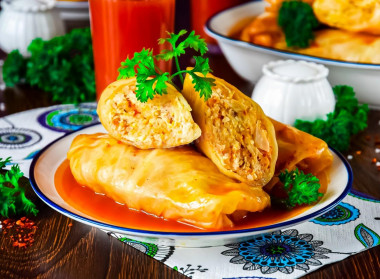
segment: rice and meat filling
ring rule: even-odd
[[[150,110],[144,110],[144,105],[138,102],[134,94],[127,94],[120,92],[122,93],[117,94],[112,101],[112,107],[114,111],[112,114],[112,120],[113,128],[123,135],[123,139],[128,139],[128,137],[133,135],[139,141],[149,142],[153,145],[162,145],[173,137],[172,131],[176,131],[176,136],[180,138],[184,137],[183,132],[191,129],[190,124],[180,119],[175,120],[176,116],[174,111],[169,109],[171,105],[167,104],[162,106],[153,106],[148,109]],[[126,88],[124,89],[133,91],[136,89],[132,88]],[[149,130],[149,134],[144,130]]]
[[[128,79],[126,80],[119,80],[108,86],[102,95],[98,105],[98,109],[99,117],[103,125],[111,136],[125,143],[130,144],[142,149],[159,148],[170,148],[190,143],[201,135],[201,131],[197,124],[193,121],[191,114],[191,108],[183,96],[173,86],[168,86],[167,94],[164,94],[146,102],[140,102],[136,96],[136,79]]]
[[[268,139],[268,132],[260,119],[256,121],[258,112],[256,108],[252,106],[248,106],[241,100],[237,100],[232,91],[227,88],[223,88],[219,87],[214,91],[212,96],[206,103],[206,116],[209,120],[212,127],[215,149],[222,162],[225,167],[250,181],[254,181],[258,180],[271,170],[271,148]]]

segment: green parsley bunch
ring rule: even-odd
[[[309,46],[311,42],[314,38],[313,30],[319,26],[319,22],[314,14],[312,7],[308,4],[299,0],[292,0],[290,1],[284,1],[281,6],[279,11],[278,20],[278,24],[282,29],[285,35],[287,46],[290,47],[305,48]]]
[[[4,172],[4,167],[11,162],[10,156],[4,160],[0,157],[0,215],[7,218],[11,215],[32,214],[37,215],[38,211],[34,203],[29,200],[25,195],[25,187],[21,186],[20,179],[23,175],[18,165],[13,165],[10,170]]]
[[[355,93],[352,87],[342,85],[340,86],[335,86],[333,89],[336,99],[336,103],[334,112],[328,114],[326,120],[318,119],[312,122],[300,120],[296,120],[295,127],[301,130],[311,134],[325,141],[330,146],[342,152],[348,150],[351,136],[363,130],[367,127],[368,114],[369,110],[368,105],[364,104],[359,106],[358,101],[355,97]]]
[[[279,179],[283,184],[283,188],[286,194],[286,197],[280,198],[273,195],[272,198],[273,204],[280,207],[284,207],[288,209],[292,209],[296,206],[303,205],[308,205],[318,201],[319,198],[323,196],[323,194],[318,192],[320,186],[319,179],[315,176],[311,174],[306,174],[302,171],[296,169],[292,171],[285,170],[279,174]]]
[[[31,56],[28,58],[23,58],[19,51],[15,50],[10,53],[4,63],[3,70],[3,78],[7,86],[11,87],[21,83],[25,83],[37,87],[42,90],[51,94],[52,100],[61,103],[77,103],[95,100],[95,81],[93,55],[92,48],[91,33],[89,28],[83,29],[75,29],[65,35],[56,37],[48,41],[38,38],[32,41],[28,47]]]

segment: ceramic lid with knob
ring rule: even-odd
[[[53,8],[55,4],[55,0],[19,0],[7,1],[5,0],[1,5],[5,8],[10,8],[13,10],[21,12],[40,12],[48,10]]]
[[[327,80],[329,71],[325,66],[310,62],[289,60],[272,61],[263,66],[263,76],[256,85],[251,98],[258,103],[267,115],[281,122],[291,125],[298,119],[313,121],[317,119],[325,119],[327,114],[335,110],[335,98],[331,86]]]
[[[302,61],[286,60],[284,61],[278,61],[270,62],[263,66],[263,73],[276,79],[286,82],[299,83],[303,83],[315,81],[322,79],[327,78],[329,71],[325,66],[318,64],[310,62]]]

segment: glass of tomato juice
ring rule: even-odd
[[[158,39],[167,36],[167,32],[174,32],[174,20],[175,0],[89,0],[91,26],[93,45],[97,98],[98,100],[103,90],[111,83],[116,80],[118,74],[117,70],[120,66],[120,62],[124,61],[128,56],[133,57],[134,53],[142,50],[143,48],[152,49],[155,55],[168,46],[158,44]],[[158,65],[162,70],[170,72],[171,68],[171,62],[160,61]]]

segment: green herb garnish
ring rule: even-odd
[[[178,34],[170,33],[168,38],[163,38],[159,39],[159,44],[163,44],[167,42],[171,45],[172,49],[163,49],[160,54],[154,56],[152,51],[145,49],[134,54],[133,58],[128,58],[123,62],[118,70],[119,74],[118,79],[127,78],[136,76],[137,84],[136,96],[139,101],[146,102],[150,99],[153,99],[156,94],[161,95],[166,93],[167,82],[175,86],[172,79],[178,76],[183,85],[183,75],[187,73],[192,76],[195,90],[199,92],[201,97],[206,100],[211,96],[212,92],[211,88],[214,86],[214,79],[205,76],[211,72],[208,58],[202,57],[208,50],[207,45],[203,39],[196,35],[194,31],[190,32],[188,36],[179,42],[188,31],[182,29]],[[181,70],[179,64],[179,57],[185,53],[187,49],[192,49],[200,53],[200,56],[194,56],[195,61],[195,65],[193,69],[187,69]],[[177,71],[171,74],[167,72],[163,72],[155,65],[155,61],[160,60],[168,61],[174,59]]]
[[[317,119],[313,122],[300,120],[296,120],[295,127],[301,130],[311,134],[325,141],[329,145],[339,151],[345,151],[349,148],[351,136],[363,130],[367,127],[367,122],[369,109],[367,104],[360,105],[355,97],[355,93],[352,87],[342,85],[344,86],[335,86],[333,89],[336,99],[336,103],[334,112],[328,114],[326,120]]]
[[[10,52],[4,62],[3,69],[3,78],[5,83],[8,87],[12,87],[20,83],[21,83],[25,82],[26,76],[26,61],[23,56],[22,56],[18,50],[13,50],[15,51]]]
[[[29,200],[25,195],[25,188],[21,186],[20,179],[23,175],[18,165],[13,165],[10,170],[4,172],[4,168],[7,164],[11,162],[10,156],[4,160],[0,157],[0,215],[7,218],[11,215],[31,214],[36,215],[38,212],[34,203]]]
[[[285,170],[278,175],[280,180],[283,184],[283,188],[286,193],[287,197],[285,198],[272,197],[272,202],[276,205],[290,209],[298,205],[308,205],[313,203],[317,201],[323,194],[318,192],[320,185],[318,178],[311,174],[306,174],[302,171],[296,169],[292,171]]]
[[[291,1],[284,1],[279,11],[278,20],[279,25],[282,29],[285,35],[287,46],[290,47],[306,48],[314,38],[313,30],[320,24],[314,14],[312,7],[308,4],[304,2],[297,0],[293,0]]]
[[[34,86],[51,94],[52,100],[61,103],[77,103],[95,100],[95,82],[91,35],[89,27],[84,29],[75,29],[69,33],[63,36],[56,37],[48,41],[38,38],[32,41],[28,47],[31,56],[28,58],[23,58],[17,50],[11,52],[5,61],[3,68],[3,77],[7,86],[13,86],[17,84],[24,83]]]

